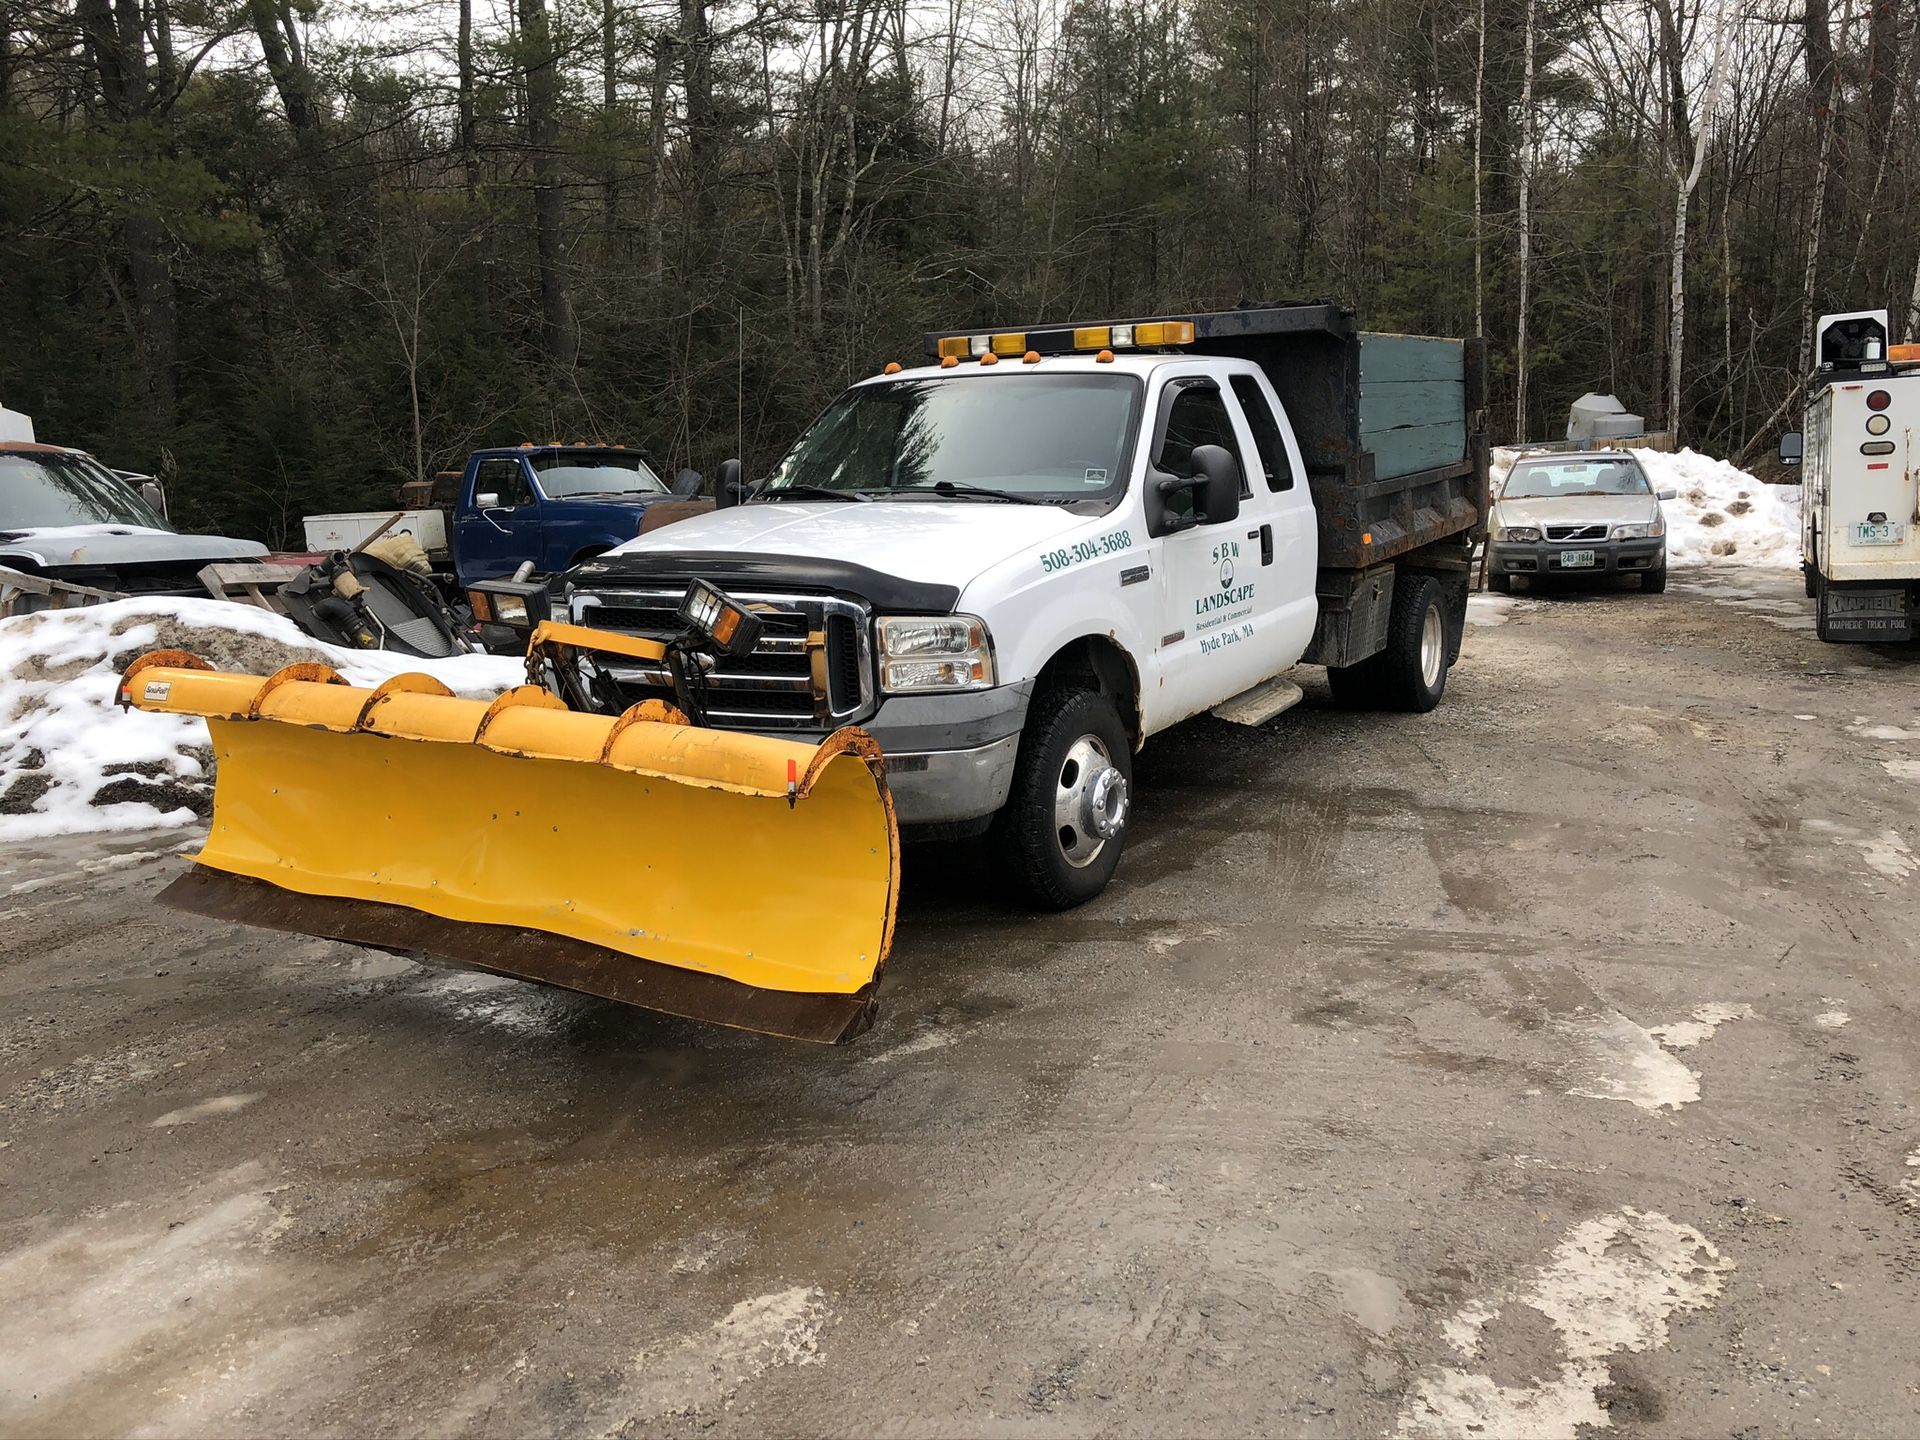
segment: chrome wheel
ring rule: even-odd
[[[1422,624],[1419,655],[1420,671],[1425,686],[1431,691],[1439,684],[1445,663],[1445,625],[1440,605],[1432,604],[1427,608]]]
[[[1080,869],[1096,860],[1109,841],[1118,836],[1124,826],[1129,805],[1128,781],[1114,763],[1104,744],[1096,736],[1082,735],[1069,747],[1056,780],[1054,815],[1056,833],[1062,855],[1069,864]]]

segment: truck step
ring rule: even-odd
[[[1304,698],[1304,692],[1300,686],[1282,677],[1274,677],[1235,696],[1215,707],[1211,712],[1214,717],[1237,724],[1257,726],[1295,706]]]

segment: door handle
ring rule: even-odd
[[[1272,525],[1263,523],[1257,530],[1251,530],[1246,534],[1249,540],[1258,538],[1261,545],[1261,564],[1264,566],[1273,564],[1274,552]]]

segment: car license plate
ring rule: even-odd
[[[1581,550],[1563,550],[1559,556],[1560,568],[1593,568],[1596,563],[1596,551],[1589,549]]]
[[[1903,526],[1898,522],[1858,522],[1853,527],[1853,544],[1858,545],[1897,545],[1904,541]]]

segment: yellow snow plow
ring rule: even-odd
[[[325,665],[292,665],[268,677],[221,673],[183,651],[157,651],[132,662],[121,679],[121,702],[144,710],[206,717],[217,761],[211,831],[191,870],[162,893],[162,902],[205,915],[441,959],[687,1017],[814,1041],[846,1042],[872,1023],[878,979],[891,943],[898,889],[898,833],[878,746],[860,729],[844,729],[815,744],[720,731],[693,722],[701,710],[696,648],[546,622],[533,633],[528,672],[549,682],[519,686],[489,702],[459,698],[428,675],[399,675],[370,690],[349,685]],[[597,655],[671,665],[685,705],[648,701],[615,716],[572,707]],[[721,611],[716,629],[753,625]],[[699,642],[727,647],[705,626]]]

